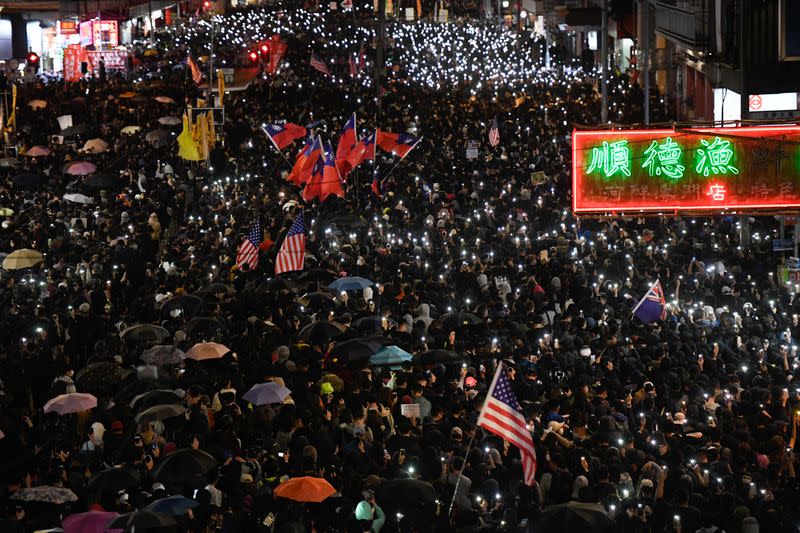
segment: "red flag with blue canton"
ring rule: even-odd
[[[376,142],[382,149],[393,154],[393,155],[398,156],[402,159],[417,145],[421,138],[404,132],[400,134],[384,132],[378,130]]]
[[[374,160],[375,156],[375,146],[376,132],[375,131],[357,143],[356,146],[349,156],[348,161],[351,170],[354,169],[365,160]]]
[[[269,138],[275,147],[280,151],[284,148],[289,145],[297,139],[306,135],[307,131],[305,127],[291,123],[284,124],[269,124],[262,126],[262,130]]]
[[[633,314],[646,323],[652,323],[657,321],[666,319],[666,303],[664,294],[659,280],[656,280],[644,296],[633,309]]]
[[[321,141],[318,136],[314,141],[308,140],[303,150],[298,154],[291,172],[287,180],[298,185],[305,184],[311,176],[313,167],[316,163],[318,158],[322,151]]]
[[[324,202],[329,196],[334,195],[344,198],[344,194],[341,177],[334,160],[334,156],[330,144],[326,144],[323,156],[324,161],[323,165],[319,197],[321,202]]]
[[[356,116],[354,112],[346,123],[342,131],[337,147],[335,159],[336,166],[344,177],[352,169],[349,165],[348,159],[356,147],[358,141],[356,133]]]
[[[246,263],[251,271],[256,269],[258,264],[258,250],[259,246],[263,240],[263,233],[259,222],[257,221],[250,229],[245,239],[240,246],[237,253],[236,261],[236,265],[240,270]]]
[[[500,362],[487,394],[483,407],[478,418],[477,425],[502,438],[518,448],[521,455],[525,483],[530,486],[534,485],[537,462],[534,442],[521,406],[518,402],[512,389],[504,364]]]
[[[313,201],[316,198],[320,197],[321,191],[323,173],[325,164],[323,156],[320,153],[317,157],[312,169],[311,174],[306,183],[301,195],[304,201],[309,202]]]

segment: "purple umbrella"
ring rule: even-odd
[[[95,172],[97,168],[93,163],[86,161],[78,161],[67,164],[64,169],[65,173],[71,175],[87,175],[91,174]]]
[[[91,394],[85,393],[71,393],[67,394],[63,394],[51,399],[43,407],[45,413],[51,412],[55,412],[61,415],[85,411],[93,408],[97,406],[97,398]]]
[[[274,382],[269,382],[255,385],[243,395],[244,399],[253,404],[258,406],[267,404],[280,403],[292,392],[289,389]]]
[[[63,533],[104,533],[106,530],[106,525],[119,514],[112,512],[89,511],[89,512],[74,514],[66,517],[62,522]]]

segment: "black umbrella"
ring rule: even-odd
[[[153,477],[157,480],[163,482],[169,482],[184,483],[192,478],[206,474],[217,465],[215,459],[209,454],[200,450],[196,450],[189,448],[179,450],[168,456],[153,470]]]
[[[229,285],[224,284],[220,283],[212,283],[201,288],[197,292],[197,294],[206,295],[214,295],[223,294],[228,295],[235,294],[236,292],[235,288]]]
[[[457,329],[463,327],[481,326],[485,323],[481,318],[473,314],[464,312],[460,312],[456,313],[448,313],[441,316],[438,320],[446,329]]]
[[[122,377],[122,369],[113,362],[97,362],[90,364],[78,372],[75,377],[75,381],[76,387],[79,392],[88,392],[98,396],[104,396],[112,393],[117,386]]]
[[[299,334],[299,339],[305,342],[310,342],[314,344],[322,343],[338,336],[345,331],[345,327],[335,322],[325,320],[321,320],[308,325],[301,330]]]
[[[334,299],[331,294],[324,292],[310,292],[296,299],[297,302],[306,307],[320,307],[333,305]]]
[[[379,351],[389,340],[382,337],[365,337],[363,338],[357,338],[336,343],[330,353],[330,357],[338,362],[343,363],[365,360]]]
[[[183,405],[177,404],[168,404],[164,405],[155,405],[142,411],[136,415],[135,420],[138,423],[144,421],[156,421],[163,420],[184,414],[188,411],[188,408]]]
[[[70,137],[80,135],[87,133],[88,129],[85,125],[81,124],[77,125],[71,126],[60,131],[59,135],[66,137]]]
[[[375,315],[371,315],[358,318],[352,322],[352,327],[357,330],[363,332],[376,333],[382,331],[382,317]]]
[[[139,531],[143,530],[161,528],[176,525],[174,518],[164,513],[159,513],[143,510],[139,510],[133,512],[120,515],[115,517],[106,525],[106,529],[121,529],[126,532]]]
[[[429,482],[407,478],[399,478],[388,481],[377,487],[375,495],[376,499],[388,516],[400,513],[404,522],[400,524],[402,530],[419,528],[434,518],[437,510],[437,492]]]
[[[274,278],[270,278],[265,280],[259,285],[258,290],[267,292],[271,291],[275,291],[286,290],[291,291],[295,290],[296,286],[293,282],[285,278],[276,277]]]
[[[321,268],[314,268],[306,271],[299,275],[297,279],[299,281],[327,281],[332,280],[338,277],[338,273],[332,270],[325,269]]]
[[[139,483],[138,476],[124,468],[117,468],[113,467],[99,472],[89,479],[88,488],[93,491],[100,493],[116,492],[121,490],[125,490],[136,487]]]
[[[111,174],[94,174],[83,177],[83,183],[86,187],[96,189],[113,189],[121,186],[121,182],[119,177]]]
[[[186,333],[193,337],[213,337],[223,327],[219,320],[213,317],[203,316],[205,317],[195,317],[188,321],[183,328]]]
[[[347,214],[336,216],[326,222],[331,225],[334,225],[344,227],[367,227],[368,223],[364,219],[359,216],[350,214]]]
[[[138,410],[142,410],[156,405],[175,404],[183,401],[183,396],[174,390],[166,389],[160,389],[158,390],[149,391],[134,397],[130,403],[130,407]]]
[[[14,186],[21,187],[31,188],[40,186],[47,182],[47,177],[39,174],[31,173],[22,173],[24,174],[18,174],[11,179]]]
[[[595,533],[610,533],[618,531],[615,522],[606,515],[601,505],[590,503],[569,502],[567,503],[548,507],[539,517],[535,523],[533,532],[566,531],[577,531]]]
[[[447,363],[454,363],[462,361],[463,357],[453,351],[442,349],[434,349],[436,350],[431,350],[414,355],[413,360],[416,363],[424,364]]]
[[[152,324],[139,324],[123,330],[120,334],[121,339],[126,342],[162,342],[170,336],[169,332],[163,327]]]
[[[184,294],[175,296],[165,301],[161,305],[161,310],[163,314],[166,314],[173,310],[178,309],[182,311],[184,317],[191,317],[196,313],[203,304],[203,300],[197,296]]]

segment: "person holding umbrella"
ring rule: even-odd
[[[370,490],[366,490],[362,492],[363,500],[357,504],[355,511],[355,517],[358,522],[362,532],[379,533],[386,520],[385,514],[381,508],[376,502],[374,492]]]

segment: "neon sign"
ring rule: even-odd
[[[724,209],[742,212],[800,210],[800,126],[758,126],[734,128],[710,128],[613,131],[574,131],[573,136],[573,209],[576,213],[649,212],[719,212]]]

